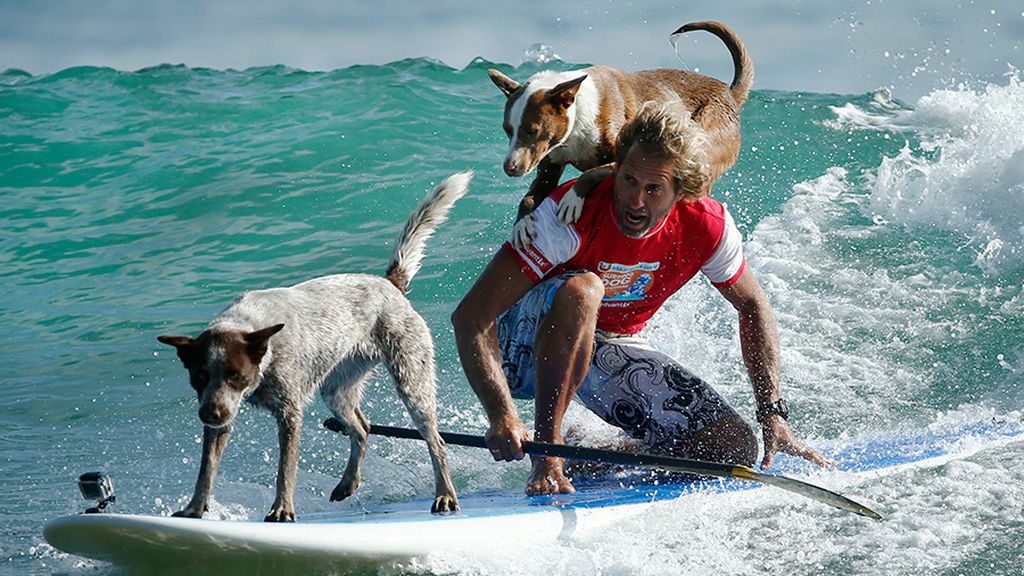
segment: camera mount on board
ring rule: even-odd
[[[79,476],[78,485],[83,497],[88,500],[98,500],[96,507],[91,507],[85,510],[85,514],[100,513],[104,512],[107,506],[116,500],[112,479],[107,475],[101,472],[88,472]]]

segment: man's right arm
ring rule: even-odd
[[[460,360],[468,381],[484,407],[490,426],[485,438],[495,460],[518,460],[524,457],[522,443],[530,439],[528,429],[524,426],[513,401],[502,368],[497,335],[497,318],[533,287],[534,282],[522,269],[519,262],[506,247],[499,250],[453,313],[452,318]]]

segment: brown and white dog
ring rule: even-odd
[[[538,174],[520,204],[513,239],[517,244],[529,244],[532,239],[532,219],[526,218],[557,185],[566,165],[571,164],[582,172],[612,162],[617,134],[646,101],[680,100],[695,122],[707,133],[710,168],[709,193],[711,184],[735,163],[740,149],[739,111],[746,100],[754,78],[754,66],[742,42],[732,30],[720,22],[706,21],[686,24],[675,31],[671,36],[695,30],[705,30],[717,36],[725,43],[733,58],[735,78],[729,86],[714,78],[685,70],[657,69],[630,73],[603,66],[568,72],[539,72],[521,84],[495,69],[488,70],[489,77],[507,97],[504,113],[503,127],[510,140],[510,146],[502,167],[508,176],[521,177],[536,167]],[[581,190],[575,194],[566,194],[563,201],[578,203],[577,207],[559,207],[559,215],[569,223],[582,205]]]
[[[413,276],[419,270],[425,243],[439,224],[443,222],[455,201],[465,194],[472,174],[468,172],[449,177],[425,198],[407,222],[397,242],[384,277],[366,274],[341,274],[315,278],[293,286],[243,293],[198,336],[160,336],[158,341],[175,347],[200,401],[199,416],[204,429],[202,460],[194,493],[188,505],[174,516],[201,517],[207,508],[217,470],[241,402],[250,399],[272,412],[278,421],[280,453],[275,500],[265,521],[295,521],[293,498],[303,412],[317,390],[351,439],[351,449],[346,469],[330,497],[333,502],[348,497],[358,488],[370,424],[359,408],[364,380],[382,362],[395,380],[396,390],[418,430],[427,443],[435,476],[435,498],[430,511],[437,513],[458,510],[457,496],[447,466],[444,444],[437,430],[434,346],[428,327],[404,295]]]

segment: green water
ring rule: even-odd
[[[291,284],[329,272],[382,272],[399,228],[426,190],[452,172],[475,169],[471,190],[431,242],[410,298],[429,323],[438,344],[442,425],[452,431],[481,432],[486,422],[459,369],[447,316],[508,232],[526,181],[507,178],[499,169],[507,144],[500,127],[503,98],[486,77],[486,61],[455,70],[429,60],[408,60],[314,74],[278,66],[230,71],[163,66],[132,72],[82,67],[38,77],[11,69],[0,75],[0,243],[2,347],[6,376],[0,406],[0,461],[7,484],[0,502],[0,573],[109,573],[110,567],[80,562],[45,545],[40,532],[45,520],[81,509],[73,478],[89,469],[105,469],[116,478],[121,511],[162,514],[179,508],[193,487],[200,447],[194,397],[173,354],[155,341],[161,333],[196,333],[240,291]],[[794,409],[793,425],[806,440],[824,445],[878,432],[896,432],[992,417],[1020,419],[1024,362],[1020,344],[1024,313],[1024,163],[1024,90],[1013,77],[1005,85],[929,95],[931,100],[903,104],[885,96],[755,91],[743,110],[743,148],[738,165],[715,185],[714,196],[728,203],[745,238],[747,259],[775,304],[783,347],[784,390]],[[565,573],[818,573],[1019,574],[1024,508],[1024,447],[1010,444],[937,469],[915,470],[874,482],[850,480],[840,485],[885,508],[892,520],[873,525],[787,500],[720,510],[673,509],[587,542],[521,553],[519,573],[533,574],[553,565]],[[317,402],[307,412],[297,498],[300,510],[355,507],[432,493],[429,465],[421,448],[397,441],[375,440],[359,494],[340,505],[325,502],[347,455],[347,445],[314,425],[327,411]],[[651,339],[713,382],[747,416],[754,411],[735,336],[735,316],[702,280],[687,287],[651,322]],[[214,515],[260,519],[271,501],[276,457],[272,417],[244,409],[222,468]],[[459,490],[520,486],[526,478],[525,463],[498,467],[471,450],[452,449]],[[389,569],[395,573],[505,573],[507,558],[452,557]],[[366,412],[376,422],[406,424],[383,375],[368,389]],[[694,532],[693,547],[665,534],[669,526]],[[540,68],[527,65],[505,71],[521,79]],[[775,532],[786,534],[792,545],[779,545]]]

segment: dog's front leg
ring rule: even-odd
[[[531,213],[558,185],[566,165],[555,162],[546,157],[537,165],[537,176],[531,184],[529,190],[520,203],[517,216],[518,220]]]
[[[276,488],[276,497],[271,509],[264,520],[268,522],[295,522],[295,515],[293,499],[295,486],[302,420],[301,410],[285,410],[278,418],[280,454]]]
[[[566,224],[571,224],[577,221],[581,215],[585,201],[591,191],[610,176],[615,174],[616,164],[613,162],[590,169],[582,173],[573,186],[572,192],[563,196],[557,208],[557,213],[559,220]]]
[[[522,249],[531,244],[535,237],[532,212],[543,202],[557,186],[565,166],[554,162],[545,157],[539,164],[537,168],[537,176],[531,185],[529,190],[520,203],[517,215],[517,220],[512,233],[513,244],[518,248]]]
[[[191,501],[185,508],[173,514],[172,516],[197,518],[201,518],[208,508],[208,502],[212,493],[213,485],[222,456],[231,434],[231,425],[218,428],[204,426],[203,433],[203,450],[199,475]]]

